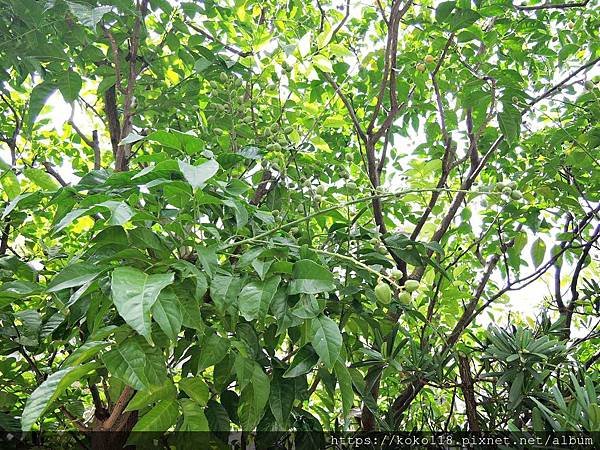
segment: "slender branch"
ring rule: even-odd
[[[552,95],[559,90],[574,77],[583,71],[585,71],[591,68],[600,61],[600,57],[598,57],[583,65],[568,75],[559,82],[543,93],[529,102],[529,108],[544,99]]]
[[[333,38],[344,25],[348,19],[350,15],[350,0],[346,0],[346,3],[345,14],[341,21],[337,24],[334,30],[333,30],[331,39],[334,39]]]
[[[465,402],[465,406],[469,427],[471,432],[479,432],[480,430],[477,412],[477,405],[474,388],[474,382],[470,370],[470,365],[468,357],[464,355],[458,355],[458,362],[461,381],[461,388]]]
[[[45,168],[47,173],[49,174],[57,180],[62,187],[67,186],[68,184],[62,177],[54,168],[50,162],[46,161],[42,162],[42,164]]]
[[[79,431],[84,432],[88,432],[89,430],[81,421],[67,410],[65,406],[61,405],[60,407],[60,411],[72,422]]]
[[[363,142],[367,143],[367,135],[363,130],[359,120],[352,104],[346,95],[342,92],[340,87],[334,79],[326,72],[322,72],[325,79],[329,82],[344,104],[349,114],[353,124],[359,136]]]
[[[213,42],[219,45],[237,55],[241,57],[246,57],[254,55],[252,51],[243,51],[231,46],[231,45],[224,43],[220,41],[209,33],[201,28],[189,22],[186,22],[188,26],[205,37],[209,39]]]
[[[565,9],[583,7],[587,6],[590,0],[584,0],[586,1],[572,3],[552,4],[547,3],[547,4],[538,5],[530,6],[518,5],[514,5],[516,9],[523,11],[527,11],[549,9]]]

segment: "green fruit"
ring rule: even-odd
[[[316,195],[315,196],[315,201],[318,203],[322,201],[322,196],[318,194]]]
[[[387,254],[387,249],[383,246],[381,246],[377,248],[378,253],[382,254],[383,255]]]
[[[318,185],[316,189],[316,192],[321,195],[325,193],[326,189],[324,185]]]
[[[403,272],[397,269],[393,269],[390,274],[391,278],[392,278],[395,280],[401,279],[403,275]]]
[[[280,211],[277,209],[275,209],[271,211],[272,214],[275,218],[279,216],[280,215]]]
[[[523,196],[521,192],[517,190],[515,190],[510,193],[510,197],[514,200],[518,200],[522,199]]]
[[[234,85],[237,87],[241,87],[243,82],[241,78],[236,78],[234,82]]]
[[[508,183],[507,186],[514,190],[515,189],[517,188],[517,183],[513,181],[512,181]]]
[[[593,90],[595,87],[595,83],[589,80],[584,83],[585,87],[589,90]]]
[[[347,184],[346,182],[346,187],[351,190],[355,190],[357,187],[356,183],[352,182],[348,182]]]
[[[423,72],[427,69],[426,68],[425,64],[421,63],[418,63],[416,67],[417,71],[422,72]]]
[[[398,300],[401,304],[405,304],[405,305],[410,303],[412,299],[412,298],[409,292],[403,291],[398,296]]]
[[[502,191],[503,194],[510,195],[512,193],[512,189],[509,187],[507,186],[503,188]]]
[[[221,82],[225,83],[226,82],[228,81],[228,77],[227,74],[226,74],[222,72],[219,77]]]
[[[391,302],[392,292],[390,287],[386,282],[380,281],[374,289],[376,297],[379,303],[386,305]]]
[[[405,290],[409,293],[411,293],[415,291],[419,288],[420,284],[417,280],[407,280],[404,286]]]

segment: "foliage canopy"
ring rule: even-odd
[[[514,4],[506,0],[423,2],[388,0],[371,2],[246,0],[187,2],[161,0],[0,0],[1,228],[0,255],[0,430],[156,431],[291,430],[598,430],[600,426],[598,355],[600,200],[600,91],[593,77],[600,59],[598,2]],[[546,287],[551,286],[536,305],[527,286]],[[508,313],[511,303],[528,314]]]

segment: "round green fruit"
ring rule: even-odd
[[[416,67],[417,71],[422,72],[423,72],[427,69],[426,68],[425,64],[421,63],[418,63]]]
[[[274,217],[278,217],[280,215],[280,211],[277,209],[272,210],[271,212],[273,216]]]
[[[347,188],[351,190],[355,190],[357,187],[356,183],[354,182],[348,182],[346,185]]]
[[[523,196],[521,192],[517,190],[515,190],[510,193],[510,197],[514,200],[518,200],[522,199]]]
[[[431,55],[426,55],[424,59],[424,61],[428,64],[430,64],[434,62],[435,60],[433,56]]]
[[[404,286],[405,290],[409,293],[411,293],[415,291],[419,288],[420,284],[417,280],[407,280]]]
[[[405,304],[405,305],[410,303],[412,299],[412,298],[409,292],[403,291],[398,296],[398,300],[401,304]]]
[[[386,282],[380,281],[374,289],[376,297],[379,303],[386,305],[391,302],[392,292],[390,287]]]
[[[325,193],[326,189],[324,185],[318,185],[316,191],[317,193],[322,195],[323,194]]]
[[[228,77],[227,74],[226,74],[222,72],[219,76],[220,80],[220,81],[224,83],[228,81]]]
[[[403,272],[397,269],[393,269],[390,274],[391,278],[392,278],[395,280],[401,279],[403,275]]]
[[[502,191],[503,194],[510,195],[512,193],[512,189],[509,187],[507,186],[503,188]]]

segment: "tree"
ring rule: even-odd
[[[316,1],[169,2],[165,0],[73,1],[0,0],[1,138],[2,232],[0,246],[0,429],[34,431],[31,440],[44,444],[54,430],[77,430],[79,435],[52,436],[56,440],[90,439],[94,448],[119,448],[138,431],[309,430],[596,430],[600,427],[598,359],[600,173],[598,160],[600,91],[592,76],[600,61],[596,2],[515,5],[504,1],[434,3],[392,0],[367,3]],[[538,306],[524,289],[551,279],[553,288]],[[63,101],[72,114],[60,127],[49,120]],[[531,315],[510,313],[507,300],[530,305]]]

